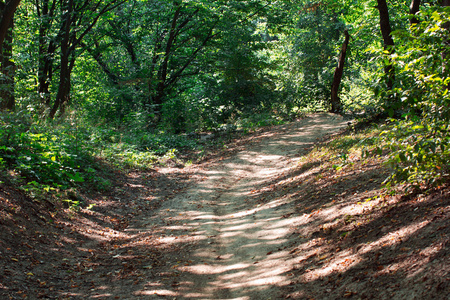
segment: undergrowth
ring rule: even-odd
[[[132,169],[145,170],[176,156],[177,152],[184,149],[192,149],[197,146],[196,142],[184,137],[167,134],[135,133],[131,134],[111,129],[81,124],[75,120],[64,122],[58,122],[33,120],[26,112],[2,112],[0,116],[0,169],[2,173],[7,174],[6,178],[36,199],[44,197],[49,193],[58,193],[65,190],[74,189],[85,189],[108,190],[111,186],[111,171],[123,171]]]
[[[54,195],[57,199],[66,194],[65,191],[88,190],[107,191],[113,186],[112,173],[130,170],[146,170],[158,165],[163,165],[170,160],[185,163],[178,158],[188,152],[199,152],[201,156],[205,148],[224,144],[235,132],[246,133],[258,127],[277,124],[283,121],[267,114],[238,119],[232,124],[226,124],[218,128],[213,135],[214,139],[202,140],[199,134],[174,134],[160,129],[152,131],[139,127],[117,129],[106,126],[98,126],[73,117],[63,121],[36,120],[26,111],[0,112],[0,169],[4,175],[3,177],[35,199],[43,199],[50,194]],[[78,205],[76,200],[72,205]]]
[[[376,153],[377,141],[378,141],[381,130],[379,126],[374,125],[357,131],[351,128],[337,136],[334,137],[323,143],[321,143],[312,150],[304,159],[306,161],[318,161],[326,163],[327,167],[332,168],[338,171],[344,167],[353,165],[354,162],[362,160],[369,155]]]
[[[56,194],[62,191],[76,189],[86,189],[102,191],[110,189],[113,183],[112,174],[117,171],[138,170],[146,170],[158,164],[164,164],[171,159],[183,164],[179,157],[189,152],[201,156],[206,147],[215,147],[222,145],[235,133],[247,133],[259,127],[281,124],[285,120],[265,114],[234,120],[233,124],[226,124],[217,129],[213,135],[214,139],[202,140],[201,135],[175,134],[168,132],[139,129],[126,129],[118,130],[102,126],[96,126],[74,119],[62,122],[35,120],[27,112],[19,111],[14,113],[4,112],[0,113],[0,169],[7,179],[36,199],[45,197],[48,193]],[[345,133],[334,137],[314,148],[304,159],[309,163],[319,161],[328,169],[337,172],[343,169],[350,169],[359,161],[366,163],[376,160],[389,165],[391,173],[386,182],[388,188],[401,184],[411,187],[418,187],[438,184],[447,178],[449,157],[446,125],[438,132],[429,130],[426,123],[404,120],[371,125],[362,129],[358,126],[349,128]]]
[[[376,161],[385,166],[389,173],[384,182],[385,187],[391,192],[400,186],[402,191],[425,189],[442,184],[448,179],[450,157],[448,147],[442,145],[447,132],[434,132],[423,122],[414,122],[407,120],[391,120],[381,124],[372,124],[362,129],[349,129],[345,132],[314,148],[302,161],[310,163],[316,161],[320,161],[324,167],[338,172],[344,169],[351,169],[357,161],[363,164]]]

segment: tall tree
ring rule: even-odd
[[[15,77],[14,79],[16,65],[12,59],[13,41],[13,31],[14,21],[13,18],[10,22],[10,28],[9,28],[1,49],[0,58],[0,70],[1,74],[0,83],[0,108],[2,109],[13,110],[15,106],[14,85]]]
[[[6,38],[11,27],[11,23],[13,19],[16,9],[20,3],[20,0],[11,0],[7,1],[0,1],[0,49],[2,48],[5,38]]]
[[[228,37],[232,35],[231,31],[241,24],[254,22],[271,5],[250,0],[248,4],[241,1],[219,1],[212,3],[208,1],[156,1],[130,1],[112,12],[109,21],[103,23],[94,34],[90,36],[92,48],[91,54],[108,77],[108,81],[124,92],[124,85],[131,87],[127,90],[141,98],[134,100],[139,101],[156,117],[153,121],[157,121],[165,103],[191,88],[201,89],[199,78],[213,69],[223,65],[225,51],[221,48]],[[244,45],[238,45],[240,49],[246,50]],[[122,104],[132,107],[128,102]]]
[[[175,1],[173,9],[173,13],[166,32],[166,36],[154,45],[162,52],[155,53],[152,61],[159,61],[158,66],[153,65],[151,69],[157,69],[155,81],[157,82],[154,94],[152,95],[152,105],[161,105],[168,89],[178,82],[185,71],[197,57],[197,55],[215,35],[213,31],[217,21],[208,26],[203,32],[197,31],[196,42],[193,47],[188,46],[193,42],[194,36],[183,37],[189,27],[195,26],[196,20],[195,16],[199,13],[199,9],[187,9],[181,2]],[[176,53],[187,50],[185,59],[180,61],[180,56],[176,57]]]
[[[378,5],[377,7],[379,12],[380,20],[380,27],[382,35],[384,48],[391,55],[394,51],[394,41],[392,37],[392,31],[390,23],[389,12],[386,0],[377,0]],[[385,65],[386,81],[387,89],[392,90],[395,78],[395,71],[393,66],[391,62],[389,62]]]
[[[331,112],[336,113],[340,113],[342,110],[342,104],[338,95],[340,85],[344,69],[345,62],[347,50],[348,45],[350,36],[347,29],[344,32],[345,39],[342,45],[341,52],[339,58],[338,64],[335,70],[331,90]]]
[[[36,0],[34,3],[37,17],[39,21],[38,38],[38,93],[42,101],[46,106],[50,106],[51,97],[49,88],[53,78],[56,52],[59,46],[58,43],[59,36],[51,32],[53,24],[57,21],[55,15],[57,12],[58,5],[62,2],[55,0]]]
[[[124,2],[126,0],[110,0],[108,3],[101,0],[94,1],[86,0],[65,0],[61,6],[62,12],[61,17],[60,30],[58,35],[60,38],[60,46],[59,44],[60,54],[59,80],[57,93],[53,104],[49,113],[49,118],[53,118],[59,109],[64,113],[64,105],[69,101],[71,86],[71,75],[76,59],[79,54],[77,50],[82,44],[83,40],[96,24],[100,17]]]
[[[339,14],[335,11],[329,10],[326,4],[320,2],[305,6],[300,12],[293,52],[293,54],[296,58],[302,84],[301,88],[303,98],[318,100],[328,106],[330,102],[330,87],[333,79],[334,59],[338,55],[335,46],[340,37],[340,33],[344,31],[345,25],[343,21],[339,18]]]
[[[6,109],[11,110],[15,108],[14,87],[14,81],[15,65],[12,59],[12,46],[13,38],[14,16],[16,9],[20,2],[20,0],[10,0],[8,1],[0,1],[0,65],[0,109]]]

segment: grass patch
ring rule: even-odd
[[[325,141],[318,146],[314,147],[310,153],[302,159],[302,162],[310,164],[314,162],[320,162],[322,165],[340,171],[344,166],[351,165],[358,161],[363,160],[376,153],[380,134],[383,130],[377,125],[373,125],[371,126],[357,131],[350,129],[341,134],[336,136],[329,140]]]

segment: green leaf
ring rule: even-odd
[[[407,162],[408,160],[404,153],[402,152],[400,152],[399,155],[400,160],[403,162]]]
[[[377,147],[376,150],[378,155],[382,155],[382,151],[383,152],[381,147]]]
[[[84,178],[78,173],[72,174],[68,173],[66,174],[72,181],[77,182],[84,182]]]
[[[388,115],[392,118],[394,115],[394,110],[391,106],[389,109],[388,107]]]
[[[430,147],[433,153],[436,153],[436,143],[432,142],[430,143]]]

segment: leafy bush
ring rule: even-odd
[[[165,133],[151,133],[140,128],[133,130],[119,131],[112,128],[91,126],[84,121],[73,119],[66,122],[34,122],[26,112],[1,112],[0,117],[0,169],[7,170],[17,178],[16,182],[32,195],[37,196],[42,193],[57,190],[64,190],[88,185],[100,190],[109,189],[111,183],[104,171],[106,162],[111,169],[147,169],[159,161],[174,157],[179,150],[192,149],[197,148],[197,141],[185,135],[176,135]]]
[[[450,161],[450,153],[449,148],[450,138],[448,134],[448,123],[437,126],[429,123],[425,117],[421,122],[413,121],[401,121],[395,124],[392,130],[382,132],[382,139],[392,151],[390,161],[394,168],[394,172],[391,178],[391,184],[396,183],[408,183],[414,186],[418,186],[422,184],[437,184],[447,177],[449,171],[448,164]]]
[[[136,146],[127,145],[120,142],[121,137],[116,131],[82,125],[72,122],[63,122],[59,124],[52,122],[35,122],[24,112],[13,113],[9,112],[1,112],[0,117],[0,169],[10,171],[9,173],[14,175],[16,183],[31,195],[37,197],[46,192],[61,190],[88,185],[101,190],[107,189],[111,186],[111,182],[103,172],[104,167],[95,157],[103,157],[115,166],[135,168],[143,168],[153,165],[158,158],[151,152],[137,150]]]
[[[124,143],[117,143],[115,144],[111,144],[99,152],[98,155],[111,163],[116,167],[120,169],[124,169],[128,168],[135,169],[145,169],[150,167],[158,161],[158,157],[153,152],[145,151],[140,151],[136,146]]]
[[[392,60],[399,75],[397,79],[400,84],[394,88],[392,94],[400,100],[404,111],[404,120],[393,123],[393,130],[385,131],[382,137],[392,151],[391,162],[395,169],[391,183],[404,182],[417,186],[421,184],[437,184],[448,176],[448,166],[450,161],[449,144],[450,99],[449,88],[450,81],[449,54],[447,45],[449,32],[446,25],[450,20],[450,12],[449,8],[434,7],[424,8],[418,16],[421,22],[412,26],[410,30],[399,30],[395,32],[395,36],[398,40],[397,44],[401,45],[396,50],[396,54],[392,55]]]
[[[278,125],[283,123],[283,119],[273,115],[272,113],[266,112],[262,112],[264,113],[257,114],[253,114],[243,117],[239,120],[236,122],[239,128],[245,130],[243,131],[247,131],[266,126]]]
[[[25,114],[4,112],[0,115],[0,119],[2,123],[0,129],[1,142],[0,147],[0,156],[3,163],[1,167],[13,170],[19,173],[22,178],[27,182],[37,182],[54,187],[68,187],[75,183],[85,182],[80,169],[87,166],[90,159],[89,155],[83,151],[78,144],[78,138],[67,132],[54,132],[50,126],[44,125],[31,124],[30,118],[27,118]]]

